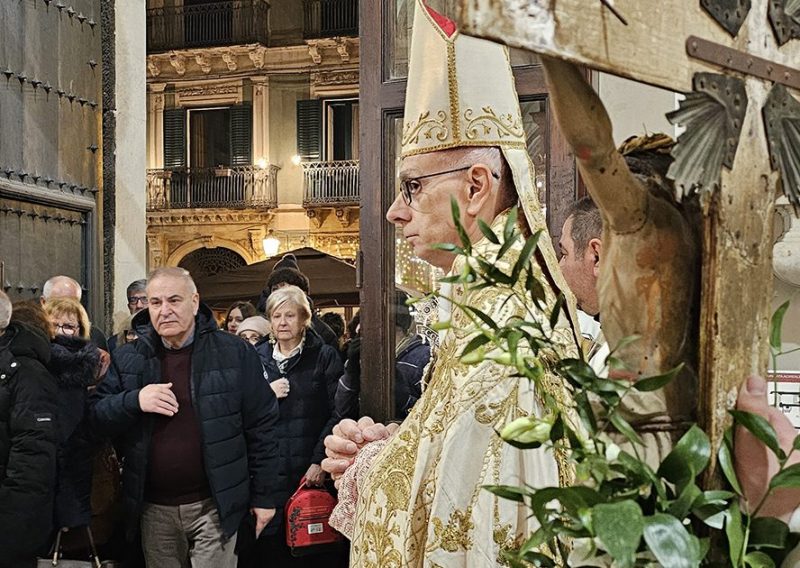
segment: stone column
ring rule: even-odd
[[[113,261],[113,312],[116,320],[119,314],[127,314],[126,286],[132,281],[146,276],[146,204],[147,132],[146,75],[146,28],[145,3],[126,0],[115,0],[115,35],[114,39],[115,61],[115,76],[114,87],[116,124],[114,168],[115,172],[115,206]]]
[[[264,168],[269,162],[269,78],[265,76],[250,77],[253,85],[253,163]]]
[[[147,169],[160,169],[164,167],[163,143],[163,115],[165,104],[165,100],[164,91],[167,84],[159,83],[153,83],[147,86],[149,91],[148,98],[147,144]]]

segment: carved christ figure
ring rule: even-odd
[[[689,223],[690,211],[676,204],[664,173],[623,155],[615,147],[610,119],[600,99],[574,64],[541,55],[549,90],[551,103],[562,130],[575,155],[581,175],[603,218],[603,249],[598,280],[599,310],[603,332],[612,349],[624,343],[615,355],[625,363],[628,371],[621,374],[632,379],[664,373],[684,361],[688,368],[661,393],[635,394],[629,402],[629,417],[640,431],[658,431],[680,434],[680,423],[691,420],[695,396],[695,360],[697,348],[699,289],[699,253],[697,223]],[[622,340],[633,336],[638,339],[626,344]],[[663,457],[664,446],[656,453]]]

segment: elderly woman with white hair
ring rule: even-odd
[[[343,370],[340,355],[311,328],[311,309],[305,293],[297,287],[292,285],[279,288],[270,294],[265,311],[271,324],[270,340],[261,343],[255,348],[261,357],[272,388],[279,400],[280,414],[277,430],[280,452],[279,491],[276,503],[278,513],[268,529],[272,535],[263,536],[258,548],[264,562],[268,560],[271,566],[304,566],[303,559],[292,558],[285,543],[283,509],[285,503],[298,486],[303,477],[310,486],[322,485],[325,475],[320,466],[325,456],[324,440],[335,424],[334,401],[337,384]]]

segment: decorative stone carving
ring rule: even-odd
[[[355,209],[348,207],[343,208],[335,208],[335,214],[340,223],[343,228],[348,228],[352,223],[354,219],[355,215]]]
[[[178,75],[183,76],[186,72],[186,58],[182,55],[175,53],[171,53],[169,56],[169,60],[173,68],[174,68]]]
[[[215,211],[198,209],[188,213],[175,213],[168,211],[147,211],[147,222],[149,226],[192,225],[197,225],[205,223],[212,219],[216,223],[227,225],[241,224],[248,225],[258,224],[267,226],[271,223],[274,216],[272,212],[237,210],[217,210]]]
[[[310,209],[305,212],[315,228],[318,229],[322,226],[329,215],[331,211],[330,209]]]
[[[147,65],[148,71],[152,77],[157,77],[161,74],[161,70],[157,62],[152,59],[148,59]]]
[[[267,52],[266,48],[260,46],[250,50],[248,54],[249,57],[256,69],[263,69],[265,62],[265,57]]]
[[[309,54],[313,62],[318,65],[322,63],[322,56],[319,50],[318,44],[314,43],[310,43],[308,47]]]
[[[254,256],[257,256],[261,254],[263,250],[262,240],[263,240],[266,234],[264,228],[258,229],[248,229],[249,242],[248,245]]]
[[[229,71],[233,72],[237,70],[237,62],[235,57],[232,52],[227,52],[222,53],[221,57],[223,61],[226,65]]]
[[[161,239],[159,235],[148,234],[147,239],[150,261],[149,267],[151,270],[163,266],[164,259],[163,250],[161,244]]]
[[[359,74],[358,70],[336,70],[332,71],[324,71],[312,74],[312,83],[316,86],[345,85],[353,84],[357,85],[359,81]]]
[[[211,72],[212,66],[210,59],[207,55],[199,53],[195,55],[195,60],[197,64],[205,75]]]
[[[312,234],[310,240],[310,246],[327,253],[342,258],[354,258],[359,250],[360,242],[358,234],[344,233],[336,233],[334,234]]]
[[[239,90],[239,85],[217,85],[211,84],[209,85],[199,85],[177,90],[179,95],[179,96],[184,98],[189,97],[202,97],[218,95],[234,94],[238,94]]]
[[[336,49],[343,63],[346,63],[350,61],[349,45],[347,40],[344,38],[340,38],[337,42]]]
[[[299,73],[314,70],[318,67],[333,68],[340,66],[345,62],[350,66],[358,66],[359,42],[357,38],[339,38],[308,39],[305,44],[266,48],[260,45],[237,45],[179,50],[166,53],[155,53],[147,55],[149,78],[170,76],[203,78],[224,62],[228,70],[240,72],[255,71],[267,69],[278,69],[286,73]]]
[[[153,94],[153,110],[156,112],[163,112],[165,107],[165,98],[164,94]]]

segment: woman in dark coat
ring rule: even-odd
[[[267,305],[267,314],[272,325],[271,340],[262,342],[256,347],[266,370],[270,384],[279,400],[280,414],[277,430],[281,465],[279,470],[277,512],[269,528],[274,536],[267,535],[260,549],[269,551],[262,561],[269,561],[271,566],[305,566],[304,559],[291,557],[285,543],[285,521],[282,507],[298,487],[302,477],[310,486],[321,486],[326,476],[320,466],[324,454],[324,438],[331,433],[336,420],[334,413],[334,400],[338,379],[342,372],[341,358],[334,348],[327,344],[310,328],[311,310],[305,294],[296,286],[285,286],[271,293]],[[321,565],[319,555],[308,558],[309,565]]]
[[[54,521],[57,528],[75,528],[89,526],[92,521],[93,470],[95,465],[95,458],[101,445],[89,429],[86,415],[88,396],[91,388],[95,386],[107,367],[107,356],[90,341],[89,335],[91,327],[86,312],[78,301],[70,298],[56,298],[44,305],[56,335],[52,340],[50,362],[48,368],[55,378],[58,386],[58,411],[60,438],[58,454],[58,471],[55,501]],[[85,534],[74,534],[69,540],[84,549],[87,543]],[[98,534],[98,541],[103,543],[109,534]],[[111,527],[105,527],[98,533],[107,533]]]

